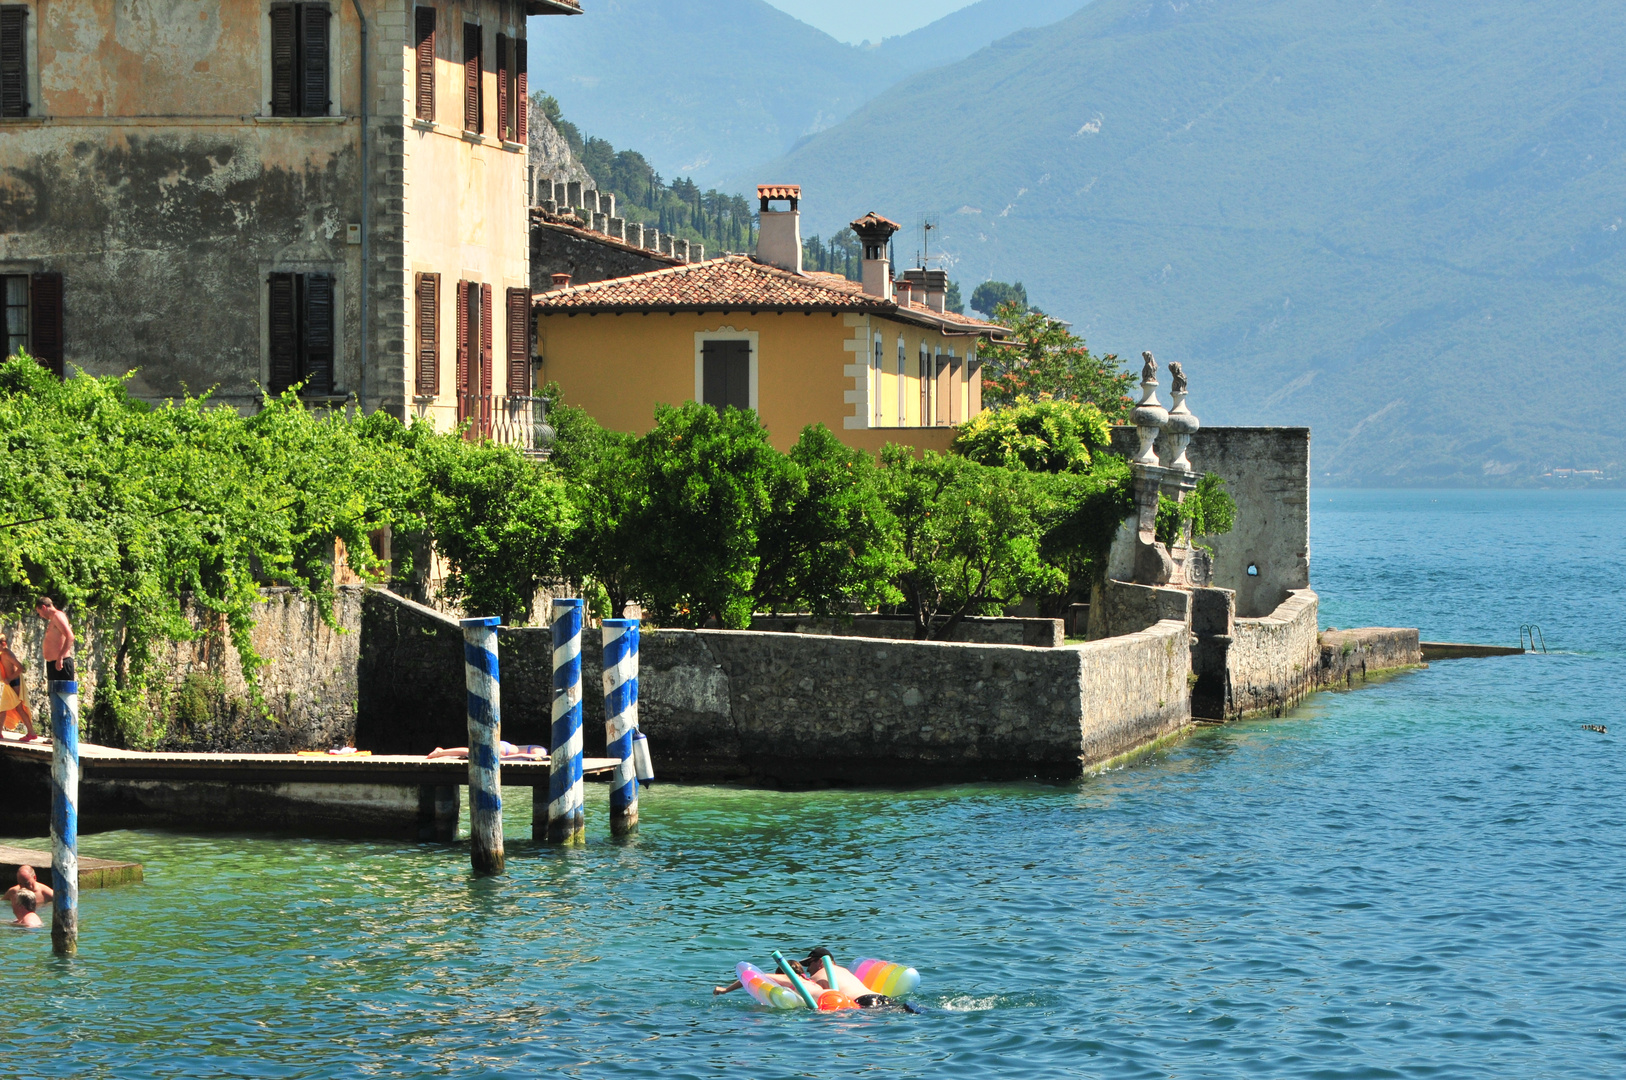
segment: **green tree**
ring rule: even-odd
[[[561,557],[561,574],[576,584],[581,595],[594,594],[600,586],[606,591],[612,613],[619,614],[629,602],[643,598],[638,576],[639,548],[644,532],[647,485],[633,453],[636,440],[632,435],[606,430],[579,407],[559,405],[550,409],[549,418],[558,433],[551,460],[564,480],[574,512],[575,526],[564,542]],[[555,383],[543,391],[553,402],[561,399]]]
[[[1226,481],[1215,473],[1206,473],[1179,503],[1167,496],[1160,495],[1154,538],[1166,545],[1173,545],[1185,535],[1185,525],[1190,524],[1190,536],[1194,542],[1198,539],[1226,534],[1234,527],[1236,507],[1233,497],[1224,489]]]
[[[959,284],[951,280],[948,284],[945,293],[945,309],[956,314],[964,314],[965,307]]]
[[[1028,296],[1022,282],[1008,283],[990,280],[979,284],[973,292],[970,305],[974,310],[987,316],[992,317],[1002,305],[1012,305],[1018,314],[1026,312],[1028,308]]]
[[[1089,471],[1093,454],[1110,446],[1109,422],[1094,403],[1054,399],[1045,395],[1037,400],[1019,397],[1008,407],[985,409],[957,431],[950,450],[981,464],[1051,473]]]
[[[1097,357],[1090,353],[1083,339],[1073,335],[1066,325],[1036,309],[1021,310],[1009,303],[1000,306],[994,320],[1010,329],[1010,341],[983,345],[978,352],[984,362],[983,402],[990,407],[1012,404],[1020,397],[1037,398],[1042,395],[1094,404],[1111,421],[1124,419],[1133,406],[1127,394],[1134,377],[1119,366],[1116,354]]]
[[[897,581],[905,605],[914,618],[916,639],[947,639],[968,615],[995,613],[1031,594],[1054,591],[1065,585],[1064,573],[1041,558],[1040,543],[1046,518],[1053,513],[1056,497],[1054,477],[981,465],[956,455],[941,455],[927,450],[918,460],[907,447],[887,446],[882,453],[881,486],[886,505],[897,520],[903,561]]]

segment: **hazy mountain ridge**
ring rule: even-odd
[[[704,186],[742,172],[792,148],[798,141],[836,124],[889,85],[911,74],[962,59],[1002,32],[1056,20],[1089,0],[1026,0],[1014,9],[1004,0],[981,0],[924,28],[868,47],[847,45],[760,0],[596,0],[582,17],[538,20],[530,33],[530,85],[554,95],[580,128],[620,146],[636,146],[665,176],[690,175]]]
[[[1402,1],[1351,9],[1332,0],[1196,0],[1183,4],[1100,0],[1059,25],[1013,35],[951,67],[907,80],[759,173],[803,185],[809,230],[827,230],[870,208],[906,221],[923,211],[939,215],[938,240],[967,287],[984,278],[1023,279],[1037,303],[1074,322],[1098,349],[1134,356],[1143,347],[1188,365],[1197,412],[1210,422],[1313,423],[1318,476],[1357,484],[1528,479],[1553,466],[1607,467],[1623,460],[1622,436],[1572,405],[1575,394],[1606,401],[1626,387],[1613,356],[1622,346],[1626,172],[1626,82],[1609,43],[1626,40],[1626,9],[1592,0],[1566,5],[1493,0],[1447,8]]]

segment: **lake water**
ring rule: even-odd
[[[517,804],[505,878],[472,880],[460,851],[424,846],[129,832],[85,837],[83,851],[145,861],[147,884],[83,894],[81,956],[57,961],[44,933],[0,932],[8,1068],[99,1077],[577,1076],[582,1077],[1000,1076],[1021,1077],[1619,1077],[1626,1074],[1626,840],[1623,767],[1626,606],[1616,552],[1626,528],[1626,492],[1327,492],[1315,495],[1313,571],[1327,625],[1422,625],[1425,638],[1514,643],[1521,622],[1540,622],[1551,654],[1440,664],[1353,692],[1320,695],[1286,718],[1204,730],[1122,768],[1069,785],[996,784],[913,791],[785,793],[658,785],[644,796],[642,834],[625,845],[605,840],[605,787],[589,785],[590,846],[559,852],[512,839],[530,810]],[[740,994],[711,996],[738,960],[818,945],[917,965],[926,1015],[768,1013]]]

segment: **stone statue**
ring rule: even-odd
[[[1143,357],[1144,363],[1141,375],[1141,379],[1142,383],[1151,382],[1155,382],[1157,371],[1157,363],[1152,354],[1148,351],[1143,351]]]
[[[1182,394],[1187,391],[1187,381],[1179,362],[1169,362],[1168,369],[1172,378],[1171,393]]]

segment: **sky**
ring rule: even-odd
[[[865,40],[876,41],[920,28],[956,10],[970,5],[975,0],[766,0],[772,5],[842,41],[856,44]]]

